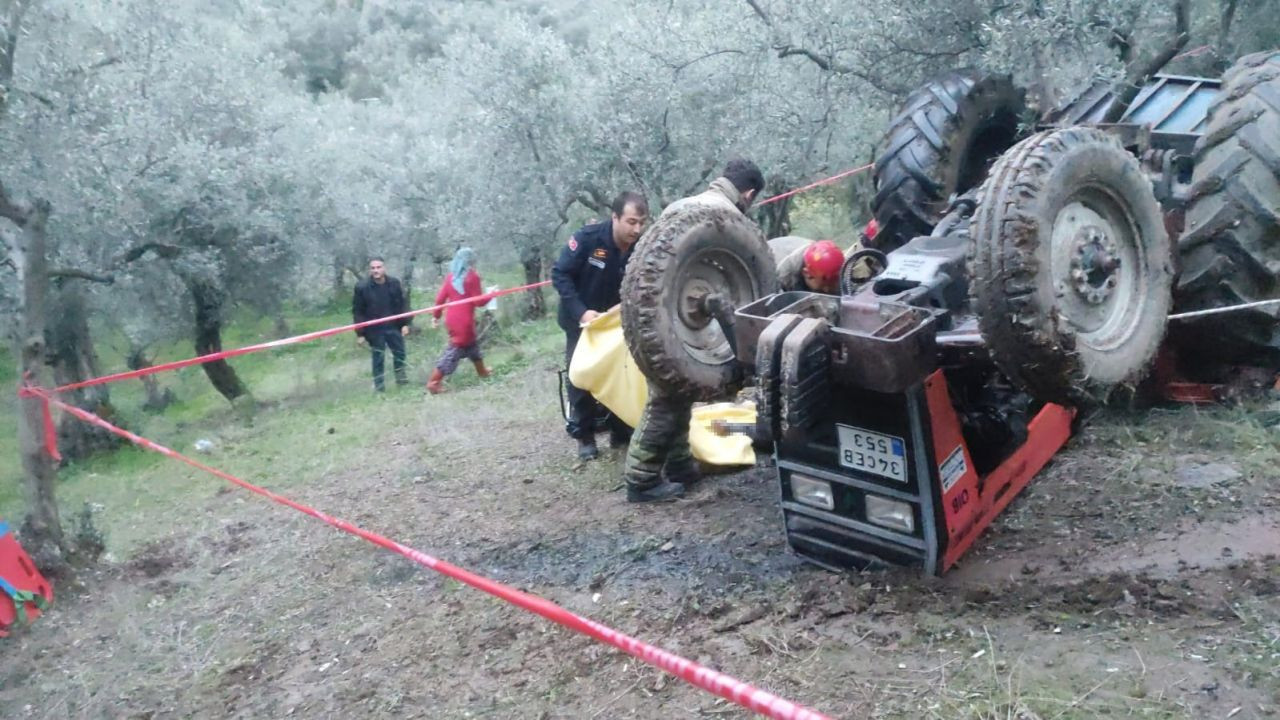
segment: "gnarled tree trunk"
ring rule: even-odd
[[[19,242],[9,250],[18,272],[22,295],[17,343],[20,376],[39,386],[47,387],[45,343],[49,278],[48,273],[46,223],[51,210],[47,202],[38,200],[28,206],[12,203],[0,186],[0,216],[9,219],[20,228]],[[25,513],[21,531],[25,547],[42,570],[55,571],[65,567],[69,547],[62,528],[56,497],[56,465],[46,449],[44,438],[44,403],[37,397],[23,397],[20,401],[18,436],[23,478]]]
[[[762,229],[768,239],[785,236],[791,234],[791,224],[789,214],[791,199],[787,198],[779,202],[759,207]]]
[[[146,410],[156,412],[164,409],[174,401],[174,395],[169,388],[161,386],[155,375],[147,375],[140,378],[147,396],[142,407]],[[146,354],[146,349],[140,345],[132,342],[126,361],[127,366],[131,371],[143,370],[152,366],[152,363]]]
[[[520,261],[524,270],[525,284],[533,284],[542,280],[542,252],[540,247],[534,243],[522,249]],[[546,313],[546,304],[541,288],[530,290],[525,293],[526,303],[523,315],[524,319],[537,319],[543,317]]]
[[[221,332],[222,311],[225,301],[225,292],[210,281],[194,277],[185,277],[185,281],[193,299],[195,319],[195,349],[198,356],[222,351]],[[235,403],[237,399],[248,395],[248,391],[232,367],[223,359],[201,365],[214,388],[230,402]]]
[[[418,253],[416,249],[410,251],[408,259],[401,276],[403,290],[405,294],[405,299],[406,307],[413,309],[412,297],[413,284],[416,267],[416,263],[418,259]]]
[[[46,334],[54,373],[54,382],[58,385],[71,384],[102,375],[90,333],[84,296],[76,280],[65,280],[55,294]],[[69,415],[65,415],[60,422],[58,432],[60,449],[63,456],[70,459],[80,459],[100,450],[112,449],[123,443],[118,437]],[[118,424],[107,385],[98,385],[73,391],[64,398],[77,406]]]

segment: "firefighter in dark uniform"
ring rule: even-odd
[[[566,336],[566,365],[570,362],[581,333],[580,327],[620,302],[620,287],[631,250],[643,231],[648,218],[648,207],[644,196],[634,192],[623,192],[613,201],[611,218],[604,222],[585,226],[571,236],[551,272],[552,282],[560,297],[558,321]],[[594,436],[598,415],[606,412],[589,393],[568,383],[567,392],[571,409],[566,431],[579,442],[579,457],[586,461],[599,456]],[[630,427],[609,413],[611,446],[625,445],[630,435]]]

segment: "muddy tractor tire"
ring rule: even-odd
[[[1246,56],[1224,75],[1222,89],[1210,107],[1205,132],[1197,142],[1185,231],[1179,241],[1181,268],[1176,295],[1179,311],[1207,309],[1280,297],[1280,50]],[[1248,311],[1217,315],[1176,325],[1176,336],[1183,356],[1205,358],[1213,364],[1232,362],[1280,368],[1280,305],[1271,305]]]
[[[629,262],[622,285],[622,323],[627,345],[638,366],[649,381],[670,391],[704,401],[736,391],[742,378],[734,353],[718,322],[709,315],[702,301],[708,294],[719,294],[736,309],[776,291],[778,283],[775,261],[760,229],[743,215],[727,208],[700,207],[660,220],[640,238]]]
[[[980,186],[992,162],[1018,140],[1021,117],[1025,110],[1025,97],[1008,76],[985,75],[973,70],[953,72],[928,84],[911,94],[893,121],[877,156],[872,210],[880,228],[880,248],[888,252],[918,236],[928,235],[947,209],[950,197]]]
[[[1117,389],[1134,389],[1152,364],[1164,335],[1172,301],[1173,251],[1158,202],[1138,162],[1113,136],[1096,129],[1076,127],[1039,133],[1019,143],[999,160],[982,188],[970,228],[971,300],[992,359],[1009,379],[1037,400],[1085,406],[1106,402]]]

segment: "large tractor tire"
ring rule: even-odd
[[[761,230],[739,212],[725,208],[698,207],[658,221],[638,240],[622,283],[622,325],[629,350],[646,378],[667,390],[703,401],[734,392],[741,378],[734,352],[719,323],[707,313],[702,300],[712,293],[719,294],[736,309],[776,291],[778,282],[775,263]]]
[[[1096,129],[1076,127],[1039,133],[1019,143],[998,161],[981,191],[971,226],[971,297],[981,331],[994,362],[1009,379],[1037,400],[1087,406],[1103,403],[1119,388],[1134,389],[1149,369],[1164,336],[1172,300],[1173,250],[1151,185],[1137,161],[1113,136]]]
[[[992,162],[1017,141],[1025,105],[1024,93],[1016,87],[1008,76],[984,75],[971,69],[952,73],[930,83],[911,94],[891,124],[876,161],[873,212],[880,227],[880,248],[888,252],[918,236],[927,235],[945,212],[950,198],[981,185]]]
[[[1224,75],[1222,88],[1209,110],[1206,132],[1197,143],[1185,232],[1178,242],[1182,267],[1176,293],[1179,312],[1227,306],[1280,297],[1280,52],[1274,51],[1246,56]],[[1232,362],[1280,368],[1280,305],[1271,305],[1247,311],[1216,315],[1175,325],[1182,355],[1206,359],[1212,363]]]

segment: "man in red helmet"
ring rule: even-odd
[[[795,236],[787,236],[769,241],[777,266],[780,288],[785,291],[797,290],[833,294],[839,294],[839,272],[844,260],[844,255],[838,246],[830,240],[815,241]]]

